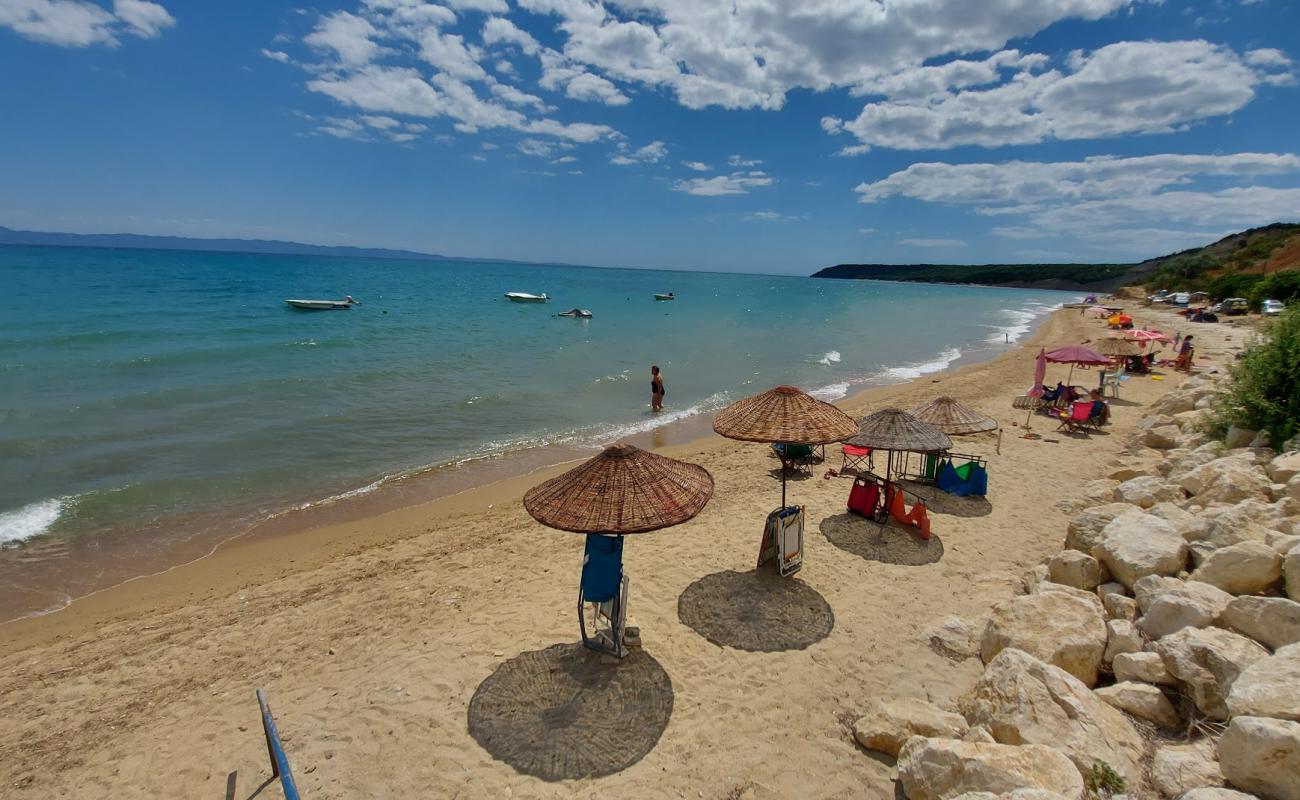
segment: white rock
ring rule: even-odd
[[[1054,591],[1038,594],[1014,597],[1000,603],[994,607],[981,641],[981,657],[987,665],[1005,648],[1017,648],[1066,670],[1089,686],[1095,685],[1106,642],[1106,627],[1098,602],[1092,595],[1086,600],[1068,593]]]
[[[1300,548],[1292,548],[1285,556],[1283,560],[1283,571],[1287,596],[1293,600],[1300,601]]]
[[[1292,644],[1280,648],[1272,655],[1254,662],[1245,669],[1233,683],[1227,699],[1228,710],[1234,716],[1270,717],[1300,721],[1300,644]]]
[[[1198,708],[1211,719],[1226,719],[1229,714],[1226,700],[1233,683],[1247,667],[1268,655],[1268,651],[1252,640],[1219,628],[1185,628],[1158,641],[1154,645],[1170,673],[1187,686]]]
[[[1104,505],[1094,506],[1083,511],[1071,519],[1067,525],[1067,532],[1064,547],[1090,554],[1095,546],[1101,542],[1103,529],[1112,521],[1122,514],[1135,510],[1134,506],[1122,503],[1111,503]]]
[[[1061,752],[1046,746],[1030,745],[1022,747],[913,736],[903,745],[897,763],[899,779],[908,800],[947,800],[968,792],[988,792],[999,795],[1019,789],[1037,788],[1056,792],[1071,800],[1082,800],[1084,793],[1083,779],[1078,770]]]
[[[1005,744],[1049,744],[1061,750],[1082,770],[1089,769],[1097,759],[1108,763],[1132,785],[1140,784],[1144,742],[1130,721],[1099,698],[1071,674],[1019,650],[1006,649],[990,662],[976,685],[960,699],[960,709],[970,723],[986,725],[998,741]]]
[[[904,742],[912,736],[951,738],[960,738],[965,735],[969,727],[963,717],[940,709],[925,701],[913,697],[873,703],[866,713],[853,724],[854,737],[866,749],[885,753],[896,757]]]
[[[1122,682],[1094,690],[1096,695],[1109,705],[1138,718],[1146,720],[1165,728],[1174,728],[1179,725],[1180,719],[1173,706],[1161,690],[1151,684],[1136,682]]]
[[[1220,548],[1211,553],[1191,575],[1191,580],[1199,581],[1213,585],[1233,594],[1251,594],[1265,591],[1281,579],[1281,556],[1271,547],[1265,543],[1251,541]]]
[[[1071,549],[1066,549],[1057,553],[1048,564],[1050,581],[1083,590],[1093,590],[1108,577],[1100,563],[1090,555]]]
[[[1182,795],[1178,800],[1260,800],[1253,795],[1227,788],[1211,787],[1206,787],[1192,790]]]
[[[1232,600],[1221,615],[1218,624],[1249,637],[1273,649],[1300,642],[1300,603],[1286,598],[1272,597],[1242,596]]]
[[[1284,556],[1293,548],[1300,543],[1300,535],[1291,534],[1287,534],[1277,531],[1271,531],[1266,534],[1266,543],[1273,547],[1275,551]]]
[[[1144,613],[1154,599],[1160,594],[1179,589],[1184,586],[1184,581],[1175,577],[1152,575],[1141,578],[1132,586],[1134,596],[1140,610]]]
[[[1110,498],[1115,486],[1119,485],[1117,481],[1106,479],[1101,479],[1085,483],[1081,488],[1081,492],[1084,497],[1095,502],[1102,503],[1106,502]]]
[[[950,617],[923,633],[932,648],[951,658],[962,659],[977,656],[979,651],[978,631],[960,617]]]
[[[1026,593],[1032,593],[1036,592],[1041,584],[1050,581],[1050,573],[1047,564],[1039,564],[1029,569],[1022,578],[1022,582],[1024,586]]]
[[[1155,594],[1147,599],[1143,615],[1138,623],[1139,629],[1154,641],[1186,627],[1206,627],[1212,624],[1228,606],[1233,599],[1232,595],[1212,585],[1190,579],[1177,586]],[[1139,608],[1144,604],[1139,600]]]
[[[1145,509],[1151,507],[1160,502],[1168,502],[1183,499],[1183,493],[1179,487],[1168,484],[1157,476],[1143,476],[1124,481],[1115,487],[1111,497],[1113,501],[1133,504]]]
[[[1188,553],[1187,544],[1168,522],[1138,510],[1133,510],[1117,517],[1104,528],[1102,542],[1093,549],[1093,555],[1106,566],[1116,580],[1130,587],[1139,579],[1148,575],[1177,575],[1186,565]]]
[[[1109,593],[1102,596],[1105,614],[1108,620],[1123,620],[1132,621],[1137,619],[1138,613],[1138,606],[1134,599],[1121,594]]]
[[[1197,497],[1198,501],[1204,503],[1233,503],[1252,498],[1258,499],[1266,497],[1272,482],[1264,471],[1255,463],[1253,454],[1248,453],[1226,456],[1197,467],[1182,477],[1179,484],[1184,491]]]
[[[1267,467],[1267,473],[1274,482],[1285,484],[1297,475],[1300,475],[1300,453],[1294,452],[1287,452],[1274,457]]]
[[[1218,743],[1220,764],[1224,775],[1233,786],[1256,794],[1269,800],[1300,800],[1300,723],[1277,719],[1253,717],[1234,717]]]
[[[1229,428],[1224,440],[1225,446],[1231,449],[1248,446],[1255,438],[1258,435],[1259,431],[1242,428],[1234,425]]]
[[[1111,620],[1106,623],[1108,636],[1103,661],[1107,664],[1111,664],[1116,656],[1123,653],[1142,652],[1144,645],[1144,639],[1141,633],[1133,623],[1125,620]]]
[[[1153,758],[1152,781],[1159,792],[1170,798],[1181,798],[1185,793],[1198,788],[1222,786],[1224,779],[1218,763],[1216,748],[1212,740],[1204,738],[1188,745],[1164,745],[1157,748]]]
[[[1178,445],[1176,441],[1181,429],[1173,425],[1161,425],[1147,429],[1143,435],[1143,444],[1153,449],[1166,450],[1172,449]]]
[[[1141,652],[1137,653],[1126,653],[1117,655],[1112,663],[1113,672],[1116,680],[1122,682],[1134,681],[1162,685],[1174,685],[1177,681],[1168,671],[1161,656],[1155,652]]]

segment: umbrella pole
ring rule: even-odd
[[[786,482],[787,476],[786,457],[783,451],[782,453],[781,458],[781,485],[782,489],[781,502],[781,509],[784,510],[786,506]]]
[[[1069,371],[1067,378],[1067,385],[1072,385],[1072,375],[1075,364],[1071,363]]]

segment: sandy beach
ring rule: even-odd
[[[868,755],[855,744],[847,725],[869,700],[917,696],[947,707],[982,672],[979,658],[958,658],[932,646],[925,631],[956,615],[978,629],[993,604],[1019,591],[1022,573],[1059,549],[1068,516],[1082,505],[1088,485],[1131,460],[1130,439],[1143,408],[1182,380],[1170,370],[1162,381],[1133,377],[1112,404],[1112,425],[1088,436],[1063,436],[1045,416],[1031,421],[1041,440],[1020,439],[1026,417],[1010,404],[1031,383],[1036,349],[1105,337],[1102,323],[1062,309],[1017,347],[991,361],[863,393],[838,404],[854,416],[950,395],[1002,422],[1002,437],[979,435],[956,439],[954,450],[989,458],[989,500],[937,498],[931,509],[934,537],[926,549],[904,540],[863,548],[876,526],[844,513],[851,479],[821,477],[841,460],[833,451],[812,477],[790,481],[790,501],[807,505],[805,569],[778,590],[751,574],[764,516],[779,503],[780,487],[768,448],[711,437],[661,451],[706,467],[717,483],[713,501],[689,524],[627,539],[625,566],[631,581],[630,621],[642,630],[641,667],[668,680],[634,687],[638,703],[659,714],[642,758],[600,779],[548,780],[521,772],[488,751],[472,734],[471,701],[479,687],[503,665],[573,663],[569,650],[536,653],[577,641],[575,609],[583,537],[543,528],[520,504],[524,490],[566,469],[558,466],[374,517],[271,537],[232,541],[204,560],[94,594],[57,613],[0,625],[0,794],[15,797],[251,797],[270,776],[253,689],[266,688],[304,798],[617,797],[660,798],[895,797],[893,760]],[[776,604],[768,628],[798,648],[761,652],[714,644],[686,623],[720,610],[722,596]],[[1195,325],[1200,368],[1222,367],[1250,334],[1245,325]],[[528,730],[507,725],[495,733],[493,748],[526,762]],[[1165,311],[1141,309],[1136,322],[1168,331],[1192,328]],[[590,760],[598,763],[624,744],[593,726]],[[1075,371],[1075,384],[1096,385],[1097,373]],[[1047,382],[1065,378],[1066,366],[1051,366]],[[279,785],[268,785],[257,797],[280,798]]]

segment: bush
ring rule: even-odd
[[[1246,350],[1233,370],[1231,388],[1218,404],[1213,419],[1213,430],[1221,436],[1231,424],[1249,430],[1267,430],[1275,447],[1300,432],[1300,306],[1292,306],[1267,328],[1264,340],[1259,344]]]
[[[1259,310],[1259,303],[1266,299],[1276,299],[1285,302],[1300,298],[1300,271],[1288,271],[1275,273],[1255,283],[1249,295],[1242,295],[1251,298],[1254,310]]]

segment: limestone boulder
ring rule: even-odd
[[[1270,648],[1275,649],[1300,642],[1300,603],[1283,597],[1242,596],[1233,599],[1219,617],[1218,624],[1249,637]]]
[[[1291,479],[1300,474],[1300,452],[1285,452],[1272,459],[1266,469],[1269,476],[1274,483],[1287,484]]]
[[[1141,763],[1145,750],[1144,742],[1131,722],[1120,712],[1106,703],[1068,672],[1018,649],[1005,649],[990,663],[976,685],[963,696],[959,704],[963,714],[972,725],[986,725],[996,740],[1004,744],[1039,744],[1053,746],[1066,754],[1082,772],[1098,760],[1106,762],[1134,786],[1141,784]]]
[[[1104,505],[1094,506],[1084,510],[1071,519],[1067,525],[1065,548],[1091,554],[1094,547],[1101,542],[1103,529],[1117,517],[1135,509],[1133,505],[1122,503],[1111,503]]]
[[[1292,548],[1283,558],[1283,570],[1286,593],[1289,598],[1296,601],[1300,601],[1300,548]]]
[[[1114,480],[1106,479],[1100,479],[1084,483],[1080,490],[1083,496],[1087,499],[1097,503],[1104,503],[1108,501],[1119,482]]]
[[[1151,409],[1155,414],[1171,415],[1193,410],[1199,395],[1181,388],[1165,394],[1152,405]]]
[[[1093,550],[1093,555],[1104,564],[1117,581],[1131,588],[1140,578],[1150,575],[1176,575],[1187,565],[1188,545],[1168,522],[1139,510],[1133,510],[1116,517],[1103,529],[1101,542]]]
[[[1022,583],[1026,593],[1033,593],[1037,591],[1040,585],[1050,580],[1050,573],[1047,564],[1038,564],[1028,570],[1022,578]]]
[[[1263,541],[1248,541],[1220,548],[1211,553],[1191,575],[1191,580],[1207,583],[1233,594],[1251,594],[1266,591],[1282,578],[1282,557],[1271,547]]]
[[[1184,539],[1190,543],[1197,540],[1207,538],[1211,535],[1214,522],[1197,515],[1172,502],[1160,502],[1151,507],[1148,512],[1169,522]]]
[[[1104,663],[1111,664],[1116,656],[1124,653],[1141,652],[1144,648],[1145,640],[1140,630],[1131,622],[1124,620],[1110,620],[1105,623],[1108,636],[1103,659]]]
[[[1135,582],[1132,588],[1132,592],[1140,610],[1144,613],[1156,596],[1166,592],[1173,591],[1180,588],[1184,585],[1184,581],[1179,578],[1166,576],[1151,575],[1142,578]]]
[[[912,736],[951,738],[962,738],[967,732],[969,727],[964,718],[957,714],[944,711],[923,700],[913,697],[874,703],[853,725],[855,739],[866,749],[880,752],[896,757],[903,744]]]
[[[1163,692],[1154,685],[1137,682],[1122,682],[1112,685],[1096,689],[1095,694],[1110,706],[1136,717],[1166,728],[1176,728],[1180,723],[1180,718],[1173,706]]]
[[[1242,672],[1253,663],[1269,655],[1267,650],[1253,640],[1220,628],[1192,628],[1188,627],[1161,639],[1154,645],[1170,674],[1186,686],[1199,709],[1208,717],[1220,720],[1228,718],[1229,712],[1226,701],[1233,684]]]
[[[1020,789],[1039,789],[1057,793],[1070,800],[1082,800],[1084,793],[1083,779],[1077,768],[1059,751],[1047,746],[1033,745],[1021,747],[936,738],[912,737],[902,746],[897,763],[899,779],[908,800],[948,800],[969,792],[985,792],[1000,795]]]
[[[931,648],[942,655],[955,660],[961,660],[977,656],[979,652],[979,638],[983,625],[975,626],[958,617],[951,617],[928,629],[923,634]]]
[[[1225,436],[1224,443],[1227,448],[1232,449],[1246,447],[1253,441],[1260,431],[1253,430],[1232,425]]]
[[[1153,758],[1152,771],[1152,781],[1156,789],[1164,796],[1173,800],[1183,797],[1187,792],[1200,788],[1221,787],[1224,780],[1219,764],[1215,744],[1209,739],[1204,738],[1187,745],[1164,745],[1157,748]]]
[[[1169,502],[1182,499],[1184,496],[1180,487],[1166,483],[1163,479],[1153,476],[1142,476],[1123,481],[1114,488],[1111,498],[1114,502],[1128,503],[1144,509],[1150,508],[1160,502]]]
[[[1138,613],[1138,606],[1134,599],[1121,594],[1109,593],[1102,596],[1105,615],[1108,620],[1121,620],[1132,621],[1137,619]]]
[[[1272,482],[1265,471],[1257,465],[1253,453],[1246,452],[1222,457],[1195,468],[1181,478],[1179,485],[1185,492],[1196,497],[1200,503],[1236,503],[1243,500],[1267,498]]]
[[[1177,683],[1166,667],[1163,659],[1157,652],[1124,653],[1117,655],[1112,663],[1112,669],[1116,680],[1122,682],[1142,682],[1161,685],[1173,685]]]
[[[1076,598],[1094,607],[1099,614],[1104,614],[1104,608],[1101,601],[1096,593],[1053,582],[1049,580],[1040,583],[1035,589],[1033,593],[1046,593],[1051,592],[1065,594]]]
[[[1227,699],[1228,710],[1234,716],[1272,717],[1300,722],[1300,644],[1292,644],[1280,648],[1272,655],[1254,662],[1243,671],[1233,683]]]
[[[1162,638],[1186,627],[1209,627],[1224,611],[1233,599],[1232,595],[1210,584],[1194,580],[1190,580],[1145,597],[1145,608],[1142,600],[1137,601],[1144,612],[1137,625],[1145,635],[1153,640]],[[1152,578],[1143,578],[1146,582]]]
[[[1169,450],[1177,447],[1177,439],[1182,430],[1177,425],[1160,425],[1147,429],[1143,434],[1142,441],[1145,446],[1160,450]]]
[[[981,640],[981,656],[986,664],[992,661],[1006,648],[1016,648],[1064,669],[1089,686],[1095,685],[1106,644],[1107,630],[1097,599],[1093,595],[1087,601],[1070,593],[1053,591],[1037,594],[1014,597],[995,605]]]
[[[1269,800],[1300,800],[1300,723],[1270,718],[1238,716],[1232,719],[1218,743],[1220,765],[1224,775],[1233,787],[1253,793]]]
[[[1057,553],[1049,563],[1049,578],[1052,582],[1084,590],[1091,591],[1106,580],[1109,576],[1100,563],[1091,555],[1072,549],[1066,549]]]
[[[1205,787],[1191,790],[1182,795],[1178,800],[1260,800],[1253,795],[1227,788],[1211,787]]]

